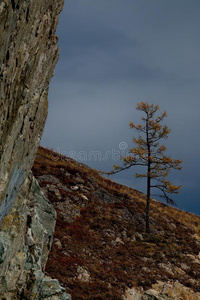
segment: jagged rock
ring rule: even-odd
[[[57,281],[51,279],[47,280],[43,272],[51,245],[55,222],[55,212],[50,202],[45,199],[35,179],[29,173],[35,157],[42,133],[47,114],[48,103],[47,98],[49,82],[53,74],[55,65],[58,59],[58,53],[57,38],[55,33],[59,15],[63,5],[63,0],[12,0],[5,0],[0,2],[0,30],[1,34],[0,45],[0,105],[1,109],[0,120],[0,265],[0,299],[10,300],[19,299],[61,299],[70,299],[61,287]]]
[[[43,299],[38,290],[38,285],[41,284],[41,279],[45,278],[42,272],[46,264],[52,241],[52,236],[54,229],[56,218],[55,212],[50,202],[46,200],[41,192],[36,180],[30,175],[26,181],[26,185],[23,186],[13,207],[8,215],[3,219],[1,226],[1,240],[3,244],[2,258],[3,262],[1,272],[5,275],[1,277],[0,290],[1,295],[4,295],[5,299],[15,299],[16,295],[18,295],[24,299]],[[64,290],[58,285],[57,287],[60,291],[61,298],[65,296]],[[28,199],[25,205],[21,205],[24,198],[24,194],[26,194]],[[27,290],[27,284],[30,288]],[[6,289],[5,295],[3,294]]]
[[[0,179],[1,193],[0,197],[1,207],[1,219],[9,211],[22,183],[26,177],[33,163],[34,159],[43,129],[47,113],[47,102],[48,84],[53,74],[55,65],[58,58],[58,53],[57,38],[54,33],[55,33],[59,13],[63,4],[62,0],[58,1],[24,1],[20,0],[16,1],[12,1],[6,0],[1,3],[0,29],[1,33],[0,62],[0,103],[1,107],[0,128]]]
[[[27,299],[36,299],[55,300],[71,300],[71,296],[65,293],[65,289],[60,286],[58,280],[50,278],[51,277],[46,276],[41,272],[35,272],[36,279],[37,279],[34,287],[31,294],[30,293]]]

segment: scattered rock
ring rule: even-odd
[[[54,194],[58,200],[62,199],[62,197],[59,190],[56,186],[52,185],[47,185],[48,189],[48,191]]]
[[[77,275],[77,277],[78,279],[85,282],[89,282],[90,280],[90,275],[88,271],[80,266],[77,268],[78,277]]]
[[[179,269],[176,265],[174,268],[174,272],[178,274],[180,276],[184,276],[185,275],[185,271],[180,268]]]
[[[117,237],[115,241],[115,244],[119,243],[120,244],[124,244],[124,243],[121,238]]]
[[[187,254],[187,257],[191,259],[193,262],[193,263],[200,264],[200,262],[199,255],[195,256],[196,255]]]
[[[138,232],[136,232],[135,235],[135,239],[138,241],[143,241],[143,237],[142,234],[141,234]]]
[[[160,300],[165,298],[161,298],[160,293],[157,291],[153,289],[148,289],[150,290],[145,291],[144,296],[142,296],[142,300],[151,300],[149,299],[154,300]]]
[[[161,281],[156,284],[153,285],[153,289],[154,289],[160,293],[160,296],[159,300],[165,298],[163,299],[176,300],[182,299],[185,300],[200,300],[200,293],[196,293],[191,289],[183,285],[177,281],[173,282],[161,282]],[[163,295],[163,298],[160,298],[162,297],[161,295]]]
[[[59,250],[61,250],[62,249],[62,245],[60,240],[57,238],[55,238],[53,244],[53,246],[57,248]]]
[[[79,187],[78,186],[72,186],[69,188],[73,191],[75,191],[79,190]]]
[[[187,264],[183,263],[181,263],[180,267],[181,265],[181,269],[183,269],[185,271],[189,270],[190,268]]]
[[[60,183],[56,185],[58,186],[57,187],[61,190],[66,191],[64,192],[70,193],[71,191],[72,190],[65,185]]]
[[[68,172],[65,172],[64,176],[66,177],[70,177],[72,175]]]
[[[174,274],[173,269],[172,271],[172,266],[169,262],[168,264],[167,264],[162,263],[158,264],[158,267],[162,269],[169,274],[173,276]]]
[[[86,196],[82,194],[80,195],[83,200],[88,201],[90,200],[86,197],[88,196]]]
[[[146,257],[145,257],[141,257],[141,260],[145,262],[146,262],[150,259]]]
[[[135,235],[133,235],[130,240],[133,242],[137,241],[136,240],[136,239]]]
[[[82,178],[78,177],[76,177],[75,180],[76,183],[79,184],[84,184],[84,180]]]
[[[109,237],[113,237],[111,238],[115,237],[115,232],[114,231],[110,229],[106,229],[105,231],[105,235]]]
[[[176,225],[174,223],[170,223],[170,225],[173,231],[174,230],[176,229]]]
[[[123,295],[123,300],[142,300],[141,295],[141,293],[134,288],[130,288],[126,290],[124,296]]]
[[[155,231],[151,230],[151,235],[145,234],[145,217],[143,203],[123,195],[115,190],[116,185],[110,186],[106,191],[104,180],[102,184],[94,178],[93,183],[98,183],[98,187],[92,192],[88,183],[91,172],[84,174],[85,184],[79,183],[80,175],[73,173],[69,182],[66,180],[65,184],[76,188],[77,192],[70,192],[64,201],[64,191],[62,201],[51,200],[57,209],[59,222],[56,232],[63,246],[61,254],[67,266],[70,262],[70,267],[65,269],[61,264],[63,283],[69,279],[71,287],[75,282],[77,286],[73,288],[74,297],[82,291],[82,297],[89,298],[88,292],[95,282],[106,284],[99,291],[99,297],[107,299],[112,295],[114,286],[117,290],[116,299],[143,300],[180,300],[181,296],[177,298],[165,291],[168,282],[163,283],[163,290],[151,284],[159,280],[178,278],[183,284],[193,286],[196,290],[200,287],[197,279],[198,275],[198,266],[189,263],[198,258],[197,251],[193,252],[192,247],[186,244],[184,250],[178,256],[173,250],[182,248],[183,244],[179,242],[183,236],[191,238],[185,230],[179,226],[176,235],[169,230],[168,223],[175,230],[170,216],[163,221],[161,215],[156,219],[156,203],[151,212],[157,223],[151,218],[151,227],[155,227]],[[52,274],[57,267],[57,261],[53,258],[57,251],[54,246],[50,259],[51,263],[46,270]],[[187,256],[184,263],[183,258],[184,252],[194,256]],[[119,295],[127,288],[124,296]],[[57,186],[61,192],[62,185]],[[60,275],[59,268],[56,274]],[[79,178],[77,183],[76,176]],[[190,298],[181,298],[185,300]],[[171,280],[170,284],[174,284]]]
[[[102,188],[101,189],[97,189],[93,194],[93,195],[97,196],[99,200],[107,204],[110,203],[112,203],[116,201],[116,199],[112,196],[111,195],[108,191]]]
[[[196,293],[191,289],[187,287],[184,286],[177,281],[173,282],[161,282],[161,281],[153,285],[152,289],[143,292],[142,290],[137,290],[134,288],[130,288],[125,291],[123,298],[123,300],[181,300],[179,299],[186,300],[200,300],[200,293]]]
[[[142,267],[141,271],[146,273],[150,273],[152,271],[150,269],[146,267]]]
[[[50,174],[47,174],[43,175],[37,177],[39,178],[37,178],[39,182],[49,182],[51,184],[56,184],[60,183],[59,179],[56,177]]]

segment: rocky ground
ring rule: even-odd
[[[145,195],[138,191],[115,183],[102,177],[94,170],[69,158],[60,155],[50,150],[40,147],[34,164],[33,171],[45,196],[51,201],[57,212],[57,221],[53,245],[46,268],[47,275],[58,279],[71,295],[73,300],[78,299],[144,299],[186,299],[195,300],[200,298],[200,217],[180,211],[153,200],[151,208],[151,234],[145,234]]]

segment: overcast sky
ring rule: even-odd
[[[200,214],[200,140],[199,136],[200,128],[200,40],[199,36],[200,28],[200,0],[66,0],[64,9],[61,15],[57,33],[59,37],[60,57],[55,73],[50,86],[49,101],[49,113],[42,141],[42,145],[53,149],[85,163],[94,168],[107,171],[112,169],[113,164],[120,164],[119,155],[124,153],[133,146],[131,139],[135,132],[129,129],[129,121],[140,124],[141,113],[136,110],[137,102],[146,101],[160,105],[160,112],[166,109],[168,116],[164,121],[172,130],[166,143],[167,149],[166,154],[174,158],[183,159],[183,171],[172,171],[171,179],[174,184],[182,184],[183,187],[179,195],[174,197],[179,207],[184,210]],[[134,169],[115,175],[112,179],[145,192],[146,188],[144,180],[134,179]],[[96,157],[92,151],[98,151]]]

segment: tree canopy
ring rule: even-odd
[[[167,140],[170,130],[167,125],[162,125],[162,121],[167,115],[166,111],[165,111],[159,115],[156,114],[159,109],[159,105],[150,104],[147,102],[141,102],[137,104],[137,110],[138,110],[145,114],[142,117],[142,124],[136,125],[132,122],[129,123],[129,127],[136,130],[139,134],[138,136],[133,138],[134,147],[130,149],[126,156],[120,156],[124,166],[113,165],[114,169],[107,174],[114,174],[133,167],[136,166],[141,166],[146,167],[145,172],[139,173],[135,173],[136,178],[146,177],[147,181],[147,191],[146,214],[146,232],[150,232],[149,223],[150,200],[152,189],[156,188],[159,192],[159,196],[165,199],[168,204],[176,205],[174,201],[169,194],[178,193],[181,187],[172,184],[167,178],[171,170],[172,169],[181,170],[182,166],[181,165],[182,161],[178,159],[173,159],[165,154],[166,146],[160,143],[161,139]]]

